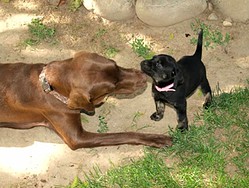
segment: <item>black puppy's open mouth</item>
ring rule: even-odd
[[[166,92],[171,91],[175,91],[174,84],[174,79],[171,79],[171,80],[164,82],[166,81],[161,81],[155,84],[156,91],[157,90],[160,92],[164,92],[162,91]]]

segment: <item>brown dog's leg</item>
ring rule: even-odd
[[[130,132],[116,133],[91,133],[84,130],[81,124],[80,118],[80,114],[60,114],[63,116],[58,116],[58,112],[53,114],[51,113],[47,114],[46,117],[51,123],[52,127],[72,150],[75,150],[79,148],[87,148],[103,146],[110,146],[126,144],[137,145],[143,145],[157,147],[172,146],[172,138],[161,134],[147,134]]]

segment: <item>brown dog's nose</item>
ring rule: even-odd
[[[147,85],[147,78],[146,74],[145,74],[141,71],[137,71],[138,76],[139,74],[139,79],[137,83],[137,86],[140,87],[146,87]]]

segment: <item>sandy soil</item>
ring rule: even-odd
[[[23,62],[30,63],[47,63],[54,60],[59,60],[71,57],[75,52],[83,50],[105,54],[106,45],[119,49],[119,53],[113,58],[120,66],[139,68],[139,63],[142,59],[134,54],[129,43],[133,36],[143,38],[151,44],[154,52],[159,53],[166,53],[172,55],[177,59],[184,55],[194,53],[195,47],[189,43],[190,38],[186,37],[186,33],[194,35],[189,25],[194,19],[183,22],[173,26],[160,28],[147,26],[135,18],[126,22],[112,23],[101,19],[90,13],[82,7],[76,12],[70,12],[67,6],[62,6],[57,9],[52,3],[56,4],[56,1],[15,0],[5,4],[0,1],[0,63],[7,63]],[[96,165],[104,171],[111,166],[111,162],[116,165],[127,163],[132,159],[143,155],[143,146],[128,146],[106,147],[90,149],[80,149],[76,151],[71,151],[56,134],[45,128],[36,128],[29,130],[16,130],[2,128],[0,132],[0,187],[53,187],[59,185],[67,185],[76,176],[83,178],[84,172],[88,173]],[[223,33],[230,32],[232,39],[226,49],[220,47],[210,50],[203,49],[203,60],[206,66],[209,80],[213,90],[219,85],[221,90],[227,91],[236,86],[242,86],[249,77],[249,37],[248,33],[249,24],[233,23],[232,27],[223,27],[221,14],[218,21],[206,21],[208,11],[198,17],[213,26],[217,26]],[[94,117],[82,116],[86,121],[83,126],[88,130],[96,132],[99,124],[98,115],[104,116],[109,128],[109,132],[128,131],[135,131],[168,134],[169,126],[174,129],[176,125],[176,115],[173,109],[167,108],[165,114],[165,118],[159,122],[152,122],[149,117],[155,109],[150,90],[151,83],[148,83],[148,87],[144,93],[132,99],[121,99],[109,98],[105,104],[98,109]],[[29,37],[27,26],[33,17],[43,17],[45,23],[56,28],[56,44],[43,43],[34,47],[25,47],[21,45],[24,40]],[[197,91],[188,101],[188,116],[190,123],[194,121],[194,114],[200,112],[203,100],[202,96]],[[103,29],[107,32],[101,36],[96,33]]]

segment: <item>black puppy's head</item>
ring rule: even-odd
[[[146,74],[152,78],[155,85],[161,88],[162,88],[171,84],[174,84],[174,88],[176,88],[179,84],[183,82],[183,78],[175,59],[172,57],[168,55],[160,54],[162,55],[157,55],[153,57],[153,58],[149,60],[145,60],[141,62],[141,70]]]

